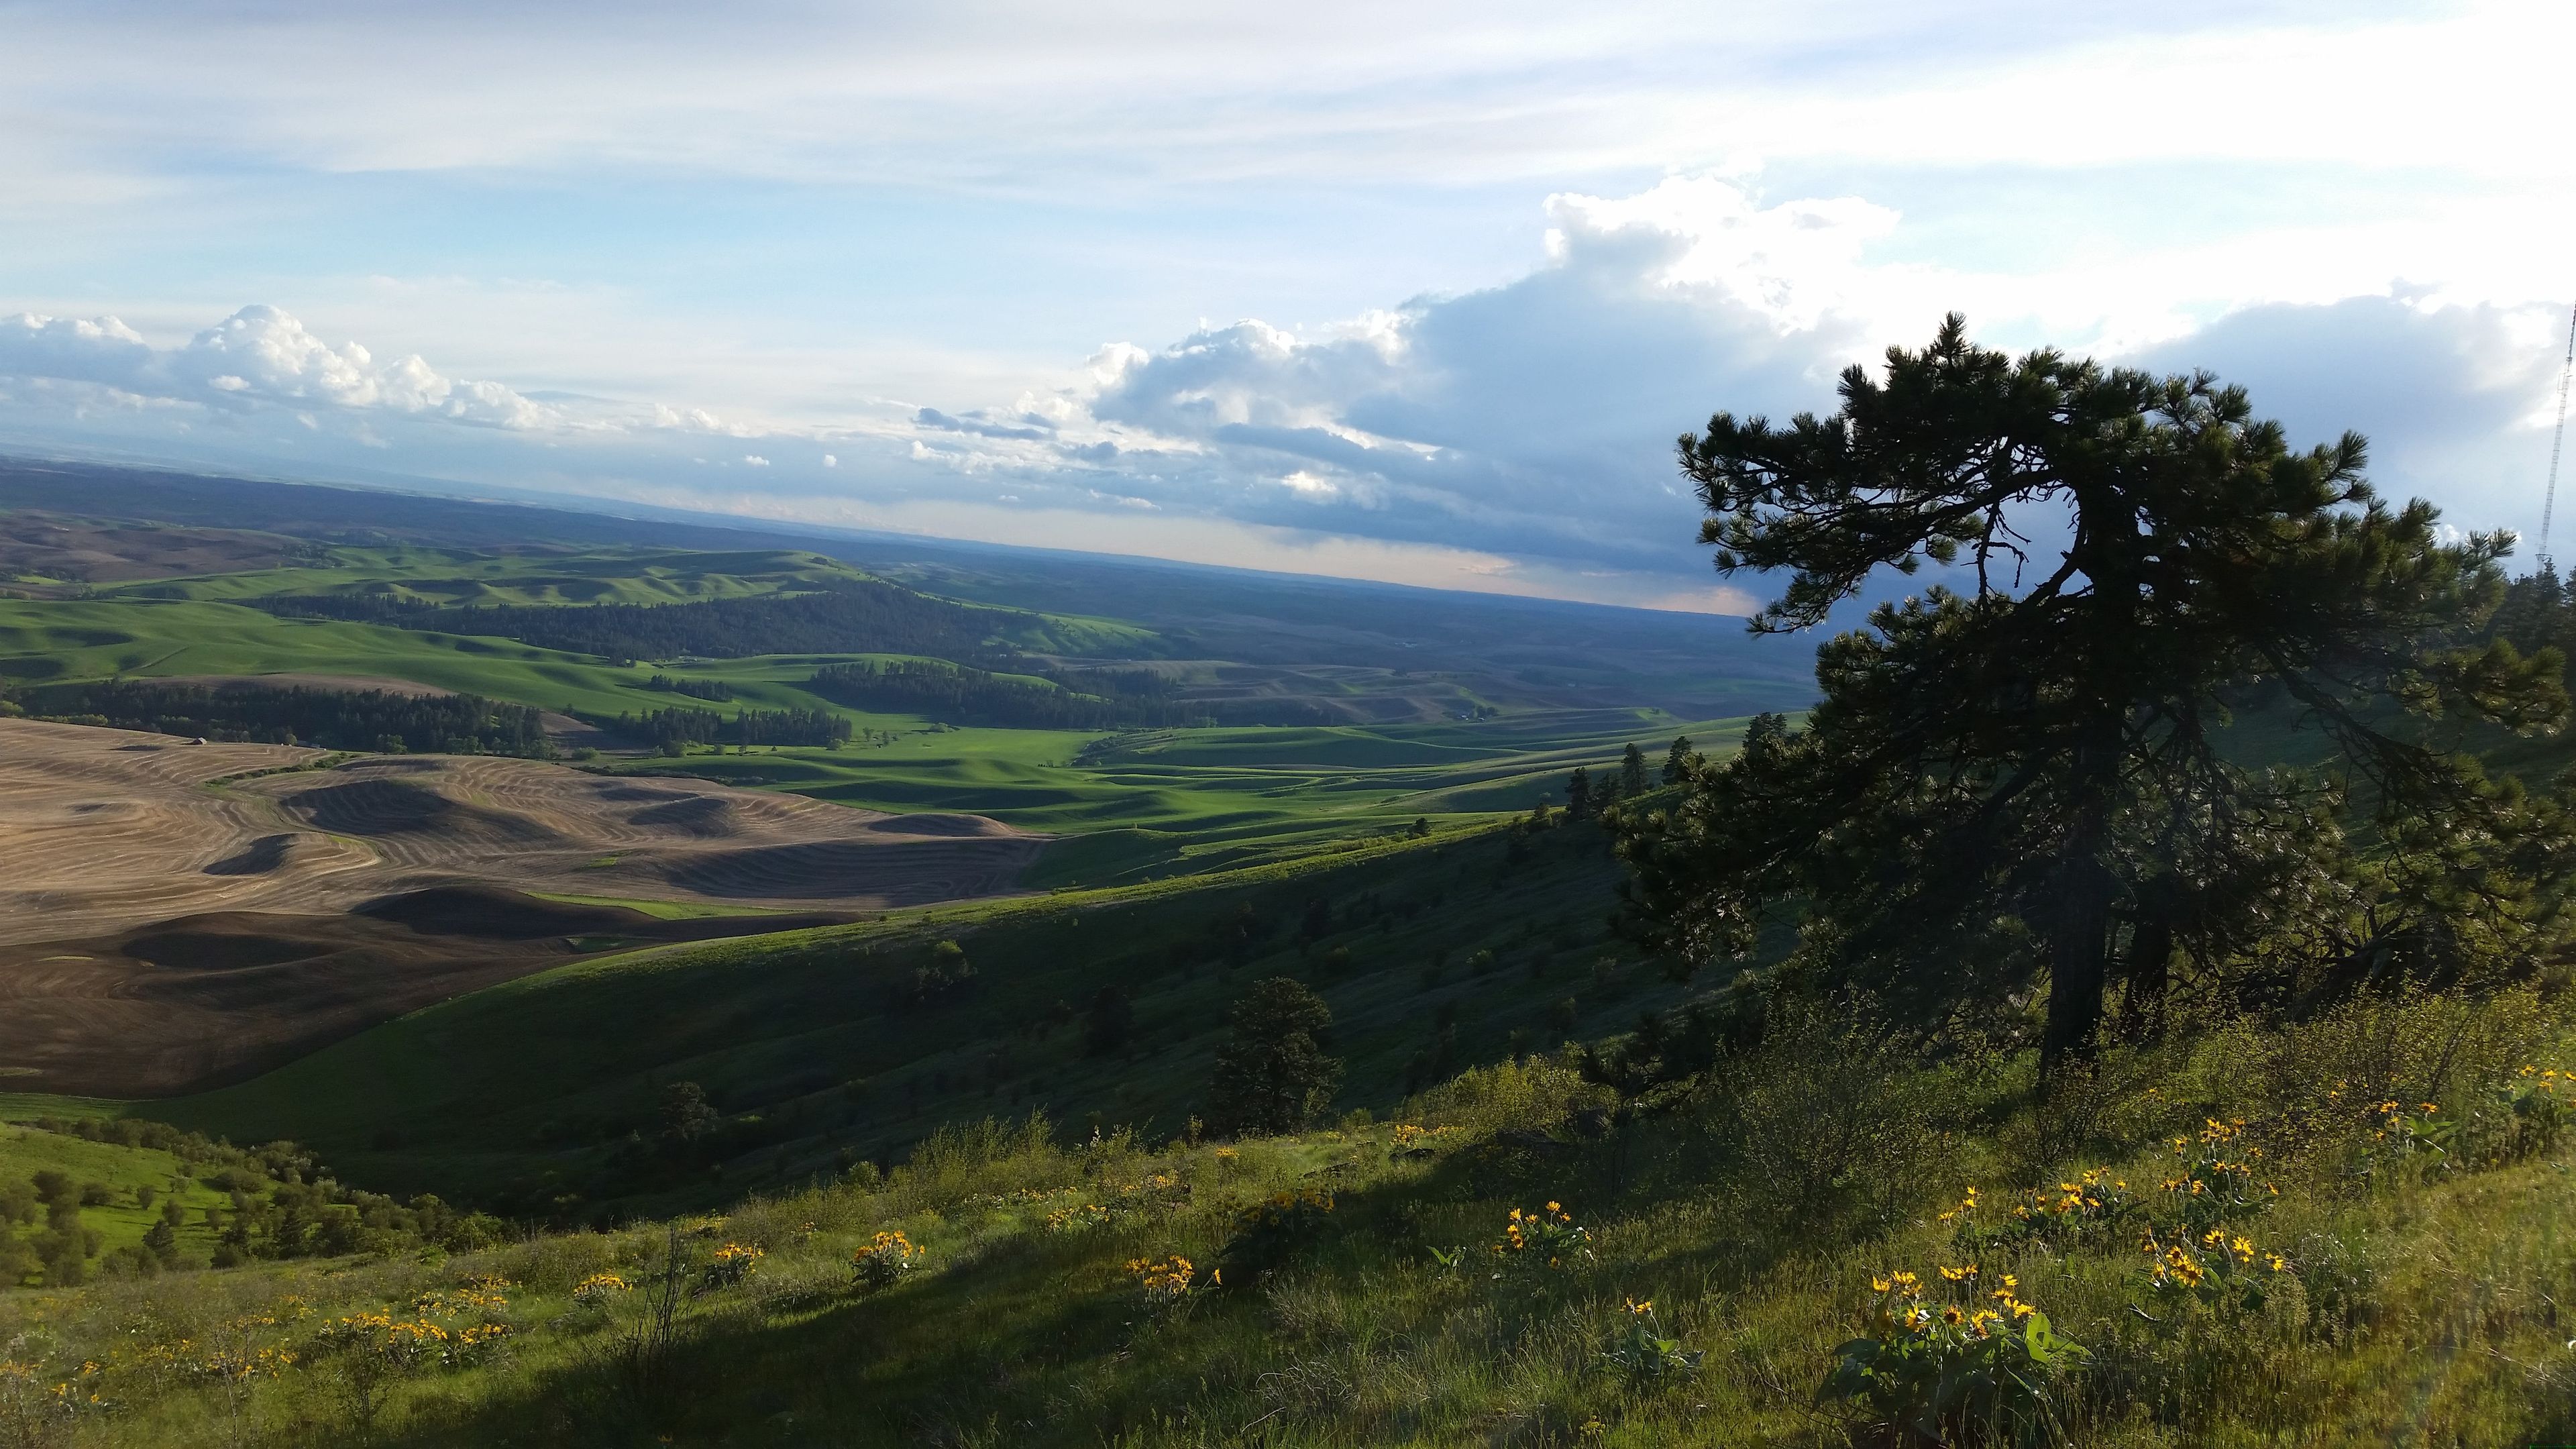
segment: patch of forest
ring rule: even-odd
[[[657,673],[648,681],[646,688],[658,692],[678,693],[692,697],[717,702],[730,702],[734,697],[732,687],[724,681],[709,679],[671,676]]]
[[[1103,729],[1129,727],[1177,727],[1205,722],[1207,708],[1180,700],[1168,682],[1148,671],[1091,671],[1079,677],[1097,693],[1085,692],[1057,684],[924,660],[898,660],[825,666],[815,672],[807,686],[816,693],[853,707],[873,711],[917,714],[958,725],[1046,729]]]
[[[104,681],[41,686],[12,692],[7,701],[37,718],[231,742],[316,745],[331,749],[384,752],[433,752],[548,757],[551,753],[539,709],[466,694],[420,694],[251,685],[215,686],[149,681]]]
[[[1147,669],[1043,669],[1035,677],[1008,675],[930,660],[897,660],[823,666],[806,684],[816,694],[864,710],[917,714],[950,724],[985,727],[1082,730],[1324,725],[1346,722],[1346,717],[1309,699],[1291,696],[1214,699],[1194,698],[1172,680]]]
[[[691,744],[771,745],[835,747],[851,739],[851,723],[827,710],[804,708],[772,710],[746,709],[728,717],[708,708],[678,707],[637,714],[620,714],[613,723],[619,734],[650,740],[661,754],[680,754]]]
[[[284,617],[324,618],[425,631],[509,638],[536,647],[603,657],[622,663],[687,657],[730,658],[783,653],[897,652],[949,657],[982,654],[995,631],[1037,622],[1037,615],[965,606],[883,582],[856,580],[819,592],[657,605],[609,604],[582,606],[461,606],[411,600],[380,593],[274,596],[248,601],[253,606]]]

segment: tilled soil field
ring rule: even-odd
[[[153,920],[222,909],[336,914],[384,894],[482,881],[523,891],[785,909],[864,910],[1007,893],[1044,842],[978,816],[893,816],[697,781],[596,775],[544,762],[489,757],[367,756],[327,769],[296,769],[322,758],[319,750],[248,744],[193,744],[173,737],[17,720],[0,725],[0,944],[113,934]]]
[[[482,757],[368,756],[320,769],[315,749],[189,741],[126,731],[0,720],[0,1089],[152,1095],[231,1081],[400,1012],[609,945],[785,929],[879,908],[1007,893],[1044,842],[977,816],[885,815],[695,781],[604,777],[542,762]],[[637,910],[539,901],[531,893],[745,907],[765,912],[663,922]]]

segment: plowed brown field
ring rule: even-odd
[[[533,760],[377,755],[310,770],[318,750],[206,743],[114,730],[0,719],[0,1089],[155,1095],[236,1079],[395,1014],[614,943],[697,938],[845,919],[847,912],[1008,892],[1043,842],[978,816],[889,816],[700,782],[599,776]],[[521,892],[740,906],[801,913],[661,921],[637,911],[543,902]]]
[[[604,777],[538,761],[482,757],[369,756],[331,768],[240,778],[250,772],[309,763],[320,751],[278,746],[187,742],[170,736],[2,719],[0,726],[0,943],[96,936],[171,916],[218,910],[337,912],[389,893],[464,882],[492,882],[527,891],[793,909],[871,909],[1008,892],[1043,842],[984,818],[952,815],[894,816],[695,781]]]

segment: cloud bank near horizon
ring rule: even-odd
[[[1893,211],[1848,196],[1763,205],[1740,183],[1675,177],[1631,197],[1552,196],[1542,262],[1499,287],[1408,300],[1302,334],[1257,320],[1205,327],[1156,348],[1121,341],[1062,371],[1057,386],[972,406],[871,398],[826,421],[726,418],[681,399],[604,399],[448,376],[415,354],[383,361],[357,341],[331,345],[275,306],[251,305],[176,344],[157,347],[118,319],[0,318],[0,430],[24,443],[102,447],[327,478],[340,469],[617,498],[746,515],[1705,611],[1746,612],[1760,581],[1720,584],[1691,540],[1697,508],[1672,467],[1671,439],[1716,409],[1777,415],[1829,406],[1840,367],[1929,334],[1943,290],[1979,291],[1979,279],[1908,274],[1899,290],[1867,251],[1902,225]],[[2258,404],[2305,438],[2369,431],[2385,491],[2433,496],[2465,527],[2522,522],[2555,378],[2547,312],[2394,288],[2324,303],[2253,303],[2119,358],[2164,371],[2206,367],[2252,387]]]

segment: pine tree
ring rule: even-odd
[[[1102,986],[1094,994],[1084,1014],[1084,1048],[1086,1055],[1095,1057],[1108,1055],[1125,1046],[1133,1029],[1134,1019],[1133,1007],[1126,992],[1116,984]]]
[[[1585,767],[1578,766],[1572,771],[1567,784],[1567,812],[1569,820],[1580,821],[1590,819],[1594,812],[1593,792],[1589,772]]]
[[[692,1144],[712,1131],[719,1123],[718,1115],[708,1102],[703,1088],[693,1081],[678,1081],[665,1086],[661,1095],[658,1112],[661,1135],[666,1141],[683,1146]]]
[[[1677,735],[1670,745],[1662,771],[1662,784],[1669,785],[1681,783],[1686,777],[1688,765],[1691,758],[1691,743],[1686,735]]]
[[[1775,746],[1789,736],[1786,721],[1779,713],[1766,711],[1758,714],[1748,723],[1743,742],[1744,752],[1751,753]]]
[[[1209,1126],[1221,1135],[1269,1135],[1296,1130],[1326,1105],[1341,1075],[1341,1063],[1324,1053],[1322,1042],[1332,1016],[1323,1000],[1291,977],[1274,977],[1255,984],[1233,1008],[1229,1041],[1219,1050],[1210,1082]]]
[[[2478,639],[2502,596],[2507,533],[2446,541],[2429,503],[2387,508],[2361,476],[2367,449],[2357,433],[2303,453],[2208,375],[2162,378],[2036,351],[2017,361],[1969,343],[1955,315],[1923,352],[1890,351],[1883,380],[1847,370],[1838,414],[1774,424],[1720,413],[1680,446],[1720,568],[1787,572],[1787,589],[1751,621],[1756,633],[1812,629],[1883,570],[1958,565],[1968,582],[1882,607],[1819,651],[1820,701],[1797,736],[1778,735],[1698,778],[1677,810],[1628,824],[1635,919],[1685,960],[1742,953],[1773,903],[1800,902],[1802,976],[1911,995],[1920,1020],[2010,1004],[2046,982],[2045,1066],[2091,1052],[2112,982],[2153,999],[2175,959],[2227,962],[2298,933],[2311,942],[2352,922],[2349,948],[2300,968],[2330,987],[2407,952],[2434,978],[2467,970],[2475,953],[2529,962],[2547,943],[2558,885],[2535,878],[2564,811],[2485,782],[2473,760],[2435,746],[2406,713],[2542,729],[2566,717],[2559,654]],[[2231,760],[2216,733],[2229,712],[2270,700],[2323,733],[2341,757],[2324,777],[2255,774]],[[2352,791],[2375,812],[2376,871],[2350,870],[2340,820]],[[2041,515],[2072,524],[2054,559],[2015,524]],[[2303,892],[2317,904],[2305,921],[2266,916]]]
[[[1619,779],[1621,796],[1632,799],[1645,793],[1649,784],[1645,758],[1638,745],[1632,742],[1626,746],[1622,759]]]

